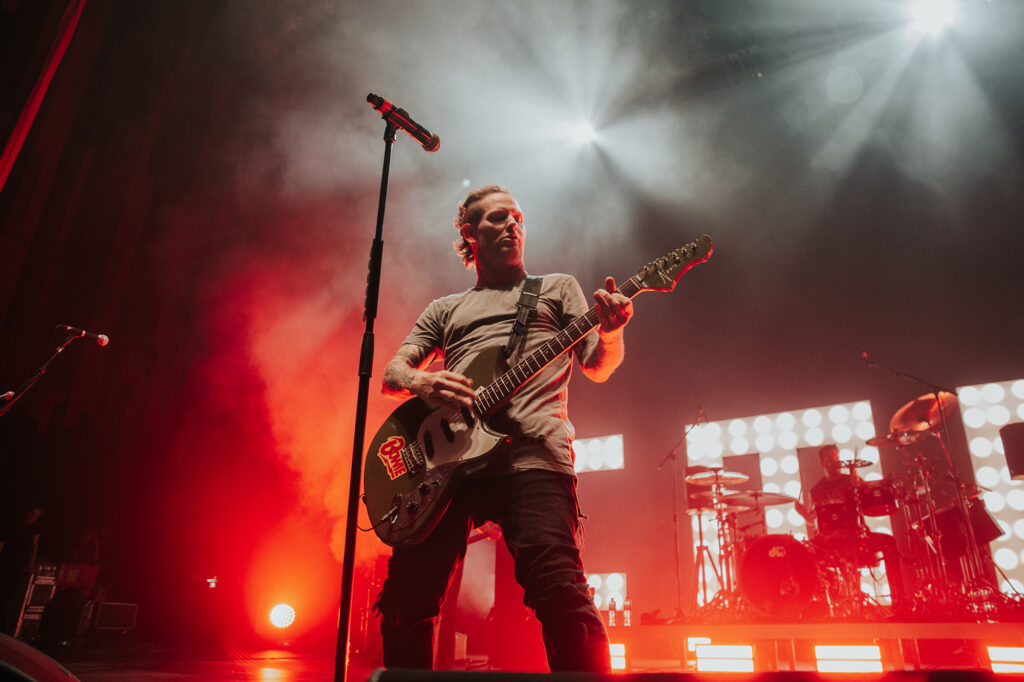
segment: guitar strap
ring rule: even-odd
[[[518,312],[510,333],[509,339],[505,348],[505,356],[507,360],[522,349],[525,343],[528,316],[532,310],[536,309],[538,303],[543,277],[528,276],[524,282],[520,297],[517,303]]]

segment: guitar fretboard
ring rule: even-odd
[[[474,406],[479,414],[486,414],[551,362],[568,350],[581,339],[598,326],[599,322],[595,306],[585,314],[577,318],[572,322],[515,365],[507,370],[478,393]],[[618,288],[619,292],[631,299],[641,291],[641,280],[637,274]]]

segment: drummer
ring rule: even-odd
[[[903,578],[902,564],[895,540],[890,534],[867,532],[860,517],[856,512],[855,487],[863,484],[853,467],[850,474],[844,474],[837,445],[829,444],[819,449],[819,463],[825,476],[810,489],[811,510],[799,501],[795,503],[795,510],[808,521],[815,520],[818,533],[817,541],[839,554],[849,554],[850,547],[859,547],[873,556],[880,552],[884,561],[894,608],[897,612],[910,610]],[[845,513],[830,514],[826,523],[824,516],[825,509],[838,509]]]

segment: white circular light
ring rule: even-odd
[[[804,438],[807,443],[812,446],[819,446],[824,440],[824,434],[819,428],[809,428],[805,434]]]
[[[1011,393],[1016,397],[1020,399],[1024,399],[1024,380],[1019,380],[1012,383],[1010,389]]]
[[[769,452],[773,450],[775,446],[775,441],[769,434],[759,434],[756,439],[755,444],[759,452]]]
[[[844,405],[834,405],[829,411],[829,418],[834,424],[845,423],[850,417],[849,411]]]
[[[746,454],[749,450],[749,443],[746,438],[740,437],[736,437],[730,443],[730,449],[734,455]]]
[[[769,477],[774,476],[778,469],[778,464],[776,459],[772,457],[763,457],[762,455],[760,462],[760,469],[763,476]]]
[[[795,425],[796,421],[792,413],[785,412],[778,415],[775,422],[777,430],[782,431],[791,431]]]
[[[1013,570],[1019,565],[1019,559],[1015,551],[1009,548],[1004,547],[994,551],[993,558],[997,565],[1004,570]]]
[[[1006,493],[1006,503],[1013,509],[1019,511],[1024,511],[1024,491],[1020,488],[1015,488]]]
[[[1000,584],[1000,588],[1001,592],[1012,597],[1021,594],[1024,590],[1024,583],[1017,579],[1011,578],[1008,582],[1003,580]]]
[[[587,579],[587,584],[595,590],[600,590],[603,583],[602,577],[597,574],[591,574]]]
[[[867,402],[862,401],[857,403],[852,407],[851,412],[854,418],[861,421],[865,421],[870,420],[872,414],[870,404]]]
[[[768,482],[763,485],[762,489],[766,492],[776,493],[780,493],[781,490],[778,484],[773,482]]]
[[[787,514],[787,518],[790,524],[790,525],[798,527],[804,524],[806,520],[794,509],[788,510]]]
[[[616,610],[621,610],[624,602],[623,594],[616,592],[608,595],[609,603],[609,607],[613,599],[616,604]]]
[[[1009,471],[1008,466],[1003,466],[999,472],[1000,478],[1003,482],[1007,484],[1011,484],[1012,480]]]
[[[738,437],[744,435],[747,429],[747,425],[745,421],[740,419],[735,419],[730,422],[728,429],[731,436]]]
[[[988,438],[980,437],[976,437],[970,441],[969,448],[972,455],[979,458],[987,458],[992,452],[992,443]]]
[[[783,472],[790,474],[795,474],[799,469],[799,463],[798,458],[794,455],[786,455],[781,459],[780,466]]]
[[[984,502],[987,509],[992,512],[1001,512],[1005,506],[1005,499],[1002,494],[995,492],[986,492],[984,495]]]
[[[794,432],[790,431],[786,431],[779,434],[778,440],[778,444],[780,448],[788,450],[794,449],[797,446],[798,438]]]
[[[288,604],[283,603],[273,606],[269,613],[269,619],[272,625],[280,629],[286,628],[294,623],[296,615],[294,608]]]
[[[796,480],[791,480],[784,483],[783,490],[785,494],[791,497],[798,497],[801,491],[801,485],[800,481]]]
[[[1024,540],[1024,519],[1017,519],[1013,524],[1013,535],[1022,540]]]
[[[866,481],[877,481],[883,478],[881,474],[877,472],[869,472],[864,474],[863,479]]]
[[[756,418],[753,423],[754,431],[760,434],[765,434],[770,432],[772,428],[772,420],[767,416],[762,415]]]
[[[593,597],[593,601],[596,608],[601,609],[603,605],[603,601],[600,595],[595,593]],[[700,596],[698,593],[698,599]]]
[[[765,513],[765,519],[766,523],[770,528],[777,529],[782,525],[784,521],[783,514],[778,509],[770,508]]]
[[[817,409],[810,409],[803,412],[801,416],[801,420],[804,425],[808,427],[814,427],[820,425],[822,420],[822,415]]]
[[[600,452],[589,454],[587,461],[587,465],[590,470],[599,470],[603,468],[604,462],[603,456]]]
[[[984,466],[978,468],[975,473],[976,480],[982,486],[990,488],[996,486],[999,481],[999,474],[997,470],[990,466]]]
[[[1018,407],[1016,411],[1017,417],[1023,420],[1024,420],[1024,403],[1023,403],[1018,406]]]
[[[963,421],[968,427],[975,428],[981,428],[985,423],[985,412],[981,409],[977,407],[973,407],[963,411]]]
[[[876,431],[873,423],[869,421],[861,421],[856,424],[855,430],[857,437],[863,440],[867,440],[875,436]]]
[[[594,438],[585,440],[588,455],[600,455],[603,451],[603,443],[601,439]]]
[[[837,424],[832,430],[832,434],[833,440],[837,443],[847,443],[852,438],[852,434],[851,430],[847,424],[843,423],[844,424]]]
[[[873,464],[877,464],[879,461],[879,450],[874,446],[866,446],[860,451],[859,458],[869,461]]]
[[[585,457],[574,457],[574,470],[578,473],[584,471],[585,467]]]
[[[1005,390],[999,384],[991,383],[981,387],[981,396],[984,401],[990,403],[1000,403],[1005,396]]]
[[[992,447],[994,451],[1001,455],[1005,454],[1004,446],[1000,436],[996,436],[996,437],[992,439]]]
[[[978,405],[981,399],[981,392],[977,387],[971,386],[960,389],[957,396],[960,403],[968,407],[972,407]]]
[[[623,588],[624,580],[623,576],[618,573],[612,573],[607,575],[606,582],[606,587],[613,592],[618,592]]]
[[[616,435],[608,438],[605,443],[605,453],[606,451],[605,462],[606,466],[611,469],[623,469],[624,459],[623,441],[621,436]]]
[[[721,458],[724,452],[724,445],[720,440],[716,440],[707,446],[707,457],[715,459]]]
[[[722,435],[722,429],[721,425],[717,422],[711,422],[713,423],[703,425],[704,430],[708,433],[709,437],[716,440],[720,440]]]
[[[996,426],[1002,426],[1006,424],[1010,421],[1010,412],[1004,405],[993,405],[986,410],[986,415],[988,422]]]

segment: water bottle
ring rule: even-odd
[[[610,598],[608,606],[608,622],[609,626],[616,626],[616,603],[614,598]]]
[[[623,604],[623,626],[627,627],[631,626],[631,600],[627,597],[626,597]]]

